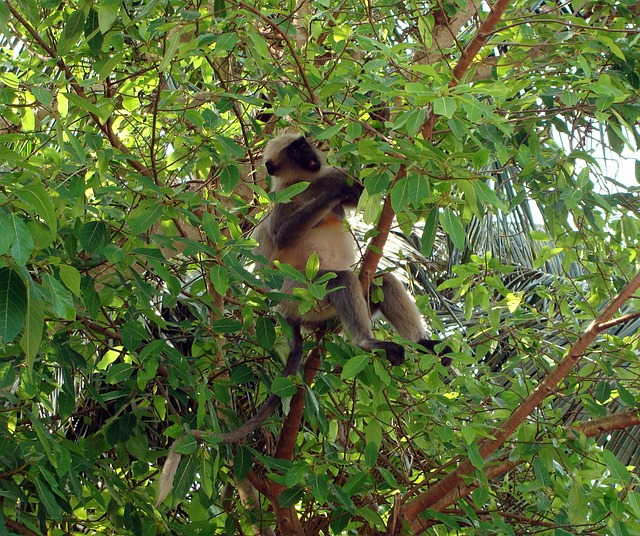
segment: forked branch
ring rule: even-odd
[[[551,394],[560,381],[564,379],[577,363],[598,335],[610,327],[613,316],[626,301],[633,297],[640,286],[640,273],[638,273],[604,309],[598,316],[584,331],[566,355],[520,406],[502,424],[487,434],[494,439],[485,439],[478,446],[479,454],[485,459],[496,451],[515,431],[544,399]],[[474,469],[470,459],[466,459],[450,474],[423,493],[406,504],[403,511],[405,521],[409,522],[412,531],[416,533],[426,528],[417,516],[422,512],[435,506],[442,498],[463,484],[463,477],[472,473]],[[440,508],[445,507],[440,503]]]

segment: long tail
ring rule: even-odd
[[[241,441],[259,427],[273,414],[280,404],[280,397],[272,393],[253,417],[238,428],[230,432],[222,434],[214,434],[213,437],[220,439],[222,443],[235,443]],[[176,440],[170,448],[159,479],[158,492],[156,502],[156,506],[160,505],[172,490],[175,475],[181,460],[181,455],[174,450],[179,440]],[[302,338],[299,323],[289,322],[292,329],[292,338],[289,355],[282,374],[283,377],[296,374],[300,367],[302,359]]]
[[[221,443],[234,443],[239,442],[263,424],[276,410],[279,406],[280,402],[280,397],[272,393],[253,417],[238,428],[230,432],[221,434],[214,434],[213,437],[221,439]],[[292,331],[292,339],[290,347],[290,351],[282,376],[286,377],[297,373],[300,367],[302,359],[302,338],[299,324],[289,321]]]

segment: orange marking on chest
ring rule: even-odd
[[[316,227],[320,227],[324,226],[331,225],[338,223],[342,223],[343,219],[343,218],[334,213],[330,213],[330,214],[326,216],[323,220],[316,225]]]

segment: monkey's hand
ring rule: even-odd
[[[311,183],[309,189],[313,189],[316,194],[327,193],[342,203],[354,197],[353,186],[344,172],[338,169],[336,169],[331,172],[320,177]]]
[[[358,203],[359,199],[361,195],[364,190],[364,186],[358,182],[352,181],[352,183],[347,185],[347,196],[343,204],[350,206],[356,207]]]

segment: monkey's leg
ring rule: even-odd
[[[404,348],[400,344],[375,339],[371,329],[371,319],[367,302],[364,297],[357,276],[351,271],[336,271],[336,278],[330,280],[327,284],[327,289],[332,291],[327,296],[329,301],[333,306],[342,324],[349,334],[353,343],[366,350],[384,349],[388,359],[392,365],[400,365],[404,360]]]
[[[422,317],[417,307],[402,283],[392,275],[387,273],[382,275],[382,283],[383,301],[374,305],[393,326],[401,336],[419,344],[431,353],[435,353],[441,357],[441,362],[445,367],[451,363],[451,359],[444,355],[452,350],[447,346],[440,352],[436,352],[435,347],[440,341],[427,339]]]

